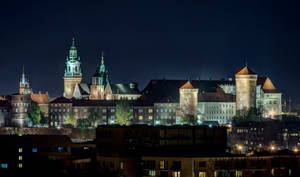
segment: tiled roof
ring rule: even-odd
[[[59,97],[57,98],[56,98],[52,101],[49,103],[72,103],[72,100],[64,97]]]
[[[84,106],[109,106],[113,107],[116,105],[117,101],[118,100],[95,100],[77,99],[68,99],[64,97],[59,97],[52,101],[51,104],[56,103],[72,103],[72,106],[79,106],[77,107]],[[153,104],[147,100],[137,99],[139,100],[130,100],[130,103],[134,106],[153,106]]]
[[[151,80],[149,83],[142,92],[145,98],[149,99],[152,102],[160,103],[169,102],[179,102],[179,88],[187,82],[187,80]],[[210,92],[214,92],[218,91],[215,89],[220,88],[219,85],[224,84],[234,85],[234,81],[222,80],[192,80],[193,87],[199,89],[198,94]]]
[[[140,90],[139,92],[138,88],[135,88],[131,89],[129,84],[111,84],[112,93],[115,94],[140,94]]]
[[[249,66],[245,66],[244,68],[237,73],[235,74],[238,75],[255,75],[258,73],[256,73],[249,68],[247,67]]]
[[[204,93],[202,93],[198,94],[198,101],[201,102],[235,102],[235,96],[230,94],[226,94],[223,90],[224,89],[218,88],[217,87],[216,92]]]
[[[259,77],[257,81],[257,85],[261,85],[261,87],[265,93],[279,93],[279,92],[275,87],[269,77]]]
[[[79,88],[81,95],[90,95],[90,85],[86,83],[81,83],[77,86],[79,86]]]
[[[184,85],[179,88],[181,89],[194,89],[194,88],[190,81],[187,81]]]
[[[49,101],[49,97],[47,93],[43,94],[39,93],[35,94],[33,94],[31,95],[31,99],[39,104],[47,104],[51,101]]]

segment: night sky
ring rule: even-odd
[[[282,91],[285,97],[291,97],[293,102],[300,102],[300,95],[298,91],[300,87],[299,68],[300,46],[299,1],[274,1],[262,0],[245,2],[240,0],[231,2],[223,0],[219,2],[209,0],[203,1],[165,1],[141,0],[136,2],[123,0],[117,1],[112,0],[102,1],[71,1],[53,0],[51,1],[8,1],[0,4],[0,62],[1,66],[0,75],[1,88],[0,94],[11,94],[17,92],[19,79],[24,65],[34,91],[48,91],[52,97],[62,94],[63,90],[63,79],[65,59],[71,44],[73,36],[81,58],[84,82],[91,82],[91,77],[100,61],[101,49],[105,54],[105,64],[108,69],[112,83],[126,83],[134,81],[138,82],[141,90],[152,79],[187,79],[188,77],[204,79],[210,78],[215,79],[233,77],[235,72],[242,68],[247,61],[249,67],[261,75],[269,76],[277,88]]]

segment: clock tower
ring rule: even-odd
[[[82,79],[81,64],[80,58],[77,54],[77,50],[75,46],[75,41],[73,37],[72,45],[69,51],[69,56],[67,56],[66,61],[66,66],[64,76],[64,97],[69,98],[69,99],[72,98],[74,90],[76,85],[81,83]]]

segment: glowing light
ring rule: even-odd
[[[271,145],[270,148],[271,151],[275,151],[276,147],[273,145]]]
[[[299,149],[298,151],[298,148],[294,148],[294,151],[293,149],[294,153],[298,153]]]
[[[243,146],[242,145],[238,145],[238,149],[240,152],[243,148]]]

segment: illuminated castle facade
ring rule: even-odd
[[[83,83],[82,82],[81,62],[80,58],[77,53],[77,49],[75,46],[74,38],[72,44],[72,45],[69,51],[69,55],[66,59],[66,65],[64,77],[64,97],[69,99],[74,98],[72,99],[105,100],[115,100],[123,98],[131,100],[134,100],[141,96],[136,83],[124,84],[112,84],[109,79],[109,75],[104,63],[104,56],[102,51],[102,53],[100,62],[100,66],[96,68],[96,71],[91,80],[91,84]]]
[[[233,117],[243,111],[247,111],[253,108],[256,108],[262,112],[262,116],[266,118],[276,119],[281,117],[281,112],[282,108],[281,101],[281,94],[275,87],[269,77],[261,77],[246,66],[235,74],[235,79],[221,80],[168,80],[164,79],[160,80],[151,80],[144,90],[142,92],[144,96],[152,102],[153,102],[155,111],[154,118],[158,124],[169,125],[180,123],[181,118],[186,114],[194,115],[197,121],[216,122],[219,124],[230,124]]]

